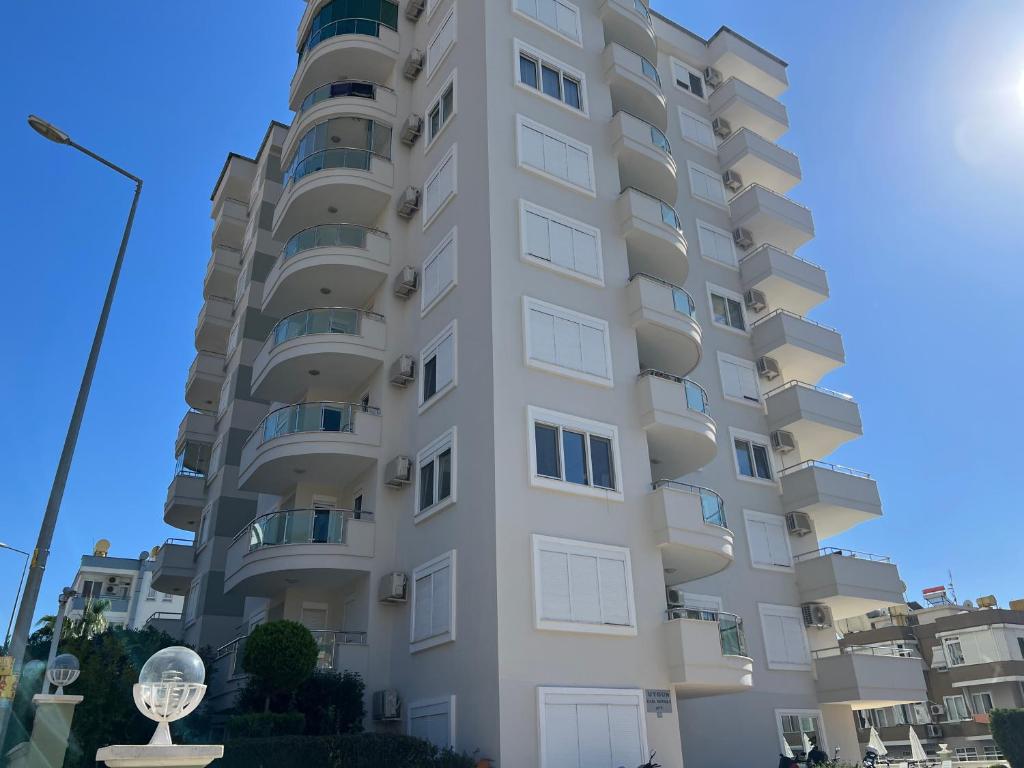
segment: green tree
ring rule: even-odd
[[[65,619],[63,624],[62,639],[87,638],[105,631],[107,627],[106,613],[111,605],[108,599],[97,599],[87,602],[80,618],[75,620]],[[52,637],[56,619],[56,615],[43,615],[37,623],[38,630],[33,635],[48,641]]]
[[[302,714],[305,718],[303,733],[309,736],[329,736],[358,733],[362,731],[366,713],[363,700],[366,686],[359,674],[351,672],[316,671],[293,692],[271,696],[271,710],[278,712],[291,711]],[[240,713],[256,713],[265,711],[265,691],[251,677],[246,686],[240,691],[236,707]]]
[[[1024,709],[995,709],[990,712],[990,724],[993,738],[1012,768],[1024,768]]]
[[[264,697],[264,712],[271,712],[271,700],[276,695],[293,694],[315,671],[319,650],[317,644],[310,631],[300,623],[284,620],[260,625],[254,629],[246,640],[242,661],[243,670],[253,678],[253,684]]]

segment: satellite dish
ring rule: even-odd
[[[138,559],[142,562],[147,561],[150,557],[150,551],[143,550],[139,555]]]
[[[106,539],[99,539],[94,546],[94,556],[101,557],[106,557],[111,545],[110,541]]]
[[[972,608],[974,607],[974,603],[972,601],[968,599],[963,602],[963,607],[966,608]]]

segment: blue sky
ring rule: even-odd
[[[879,480],[887,515],[840,538],[836,544],[897,557],[910,597],[953,574],[961,599],[995,592],[1003,602],[1024,595],[1017,485],[1024,413],[1010,384],[1024,376],[1015,320],[1024,278],[1022,235],[1024,156],[1024,5],[1017,0],[862,0],[856,3],[653,0],[655,8],[706,37],[725,23],[790,62],[791,88],[784,96],[794,128],[779,142],[801,156],[805,179],[791,195],[814,210],[818,236],[800,254],[827,267],[833,296],[813,317],[843,330],[849,365],[822,382],[858,397],[867,435],[841,449],[833,460],[872,472]],[[35,111],[146,180],[140,211],[102,355],[41,597],[40,612],[47,612],[96,538],[111,538],[114,554],[131,557],[176,534],[160,522],[177,425],[184,412],[183,389],[209,245],[209,196],[227,151],[254,153],[270,119],[289,120],[286,102],[300,2],[223,0],[148,4],[119,0],[86,3],[12,3],[6,10],[0,128],[9,181],[0,192],[0,207],[7,215],[4,279],[9,363],[0,381],[7,438],[0,449],[8,474],[0,516],[0,540],[31,550],[132,191],[131,184],[83,157],[38,138],[24,122]],[[22,561],[0,550],[0,613],[5,625]]]

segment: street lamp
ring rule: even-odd
[[[134,182],[135,191],[101,311],[53,482],[35,548],[32,554],[25,584],[25,591],[19,607],[10,646],[9,655],[13,657],[14,674],[19,675],[45,568],[90,390],[133,223],[143,183],[141,179],[73,141],[68,134],[38,116],[30,115],[28,121],[30,127],[45,138],[59,144],[70,146]],[[8,705],[0,710],[0,746],[4,743],[12,707],[5,701]]]
[[[11,614],[5,635],[4,648],[6,649],[10,641],[12,627],[19,598],[24,581],[29,562],[30,553],[20,549],[10,546],[4,542],[0,542],[0,549],[6,549],[20,554],[24,556],[24,563],[19,583],[12,606]]]

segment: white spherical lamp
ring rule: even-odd
[[[61,654],[56,657],[53,663],[47,670],[47,678],[51,685],[57,687],[56,696],[64,695],[64,687],[73,683],[77,680],[80,674],[80,667],[77,658],[71,654]]]
[[[183,718],[195,710],[205,695],[205,668],[199,656],[189,648],[174,646],[159,651],[148,660],[140,672],[139,682],[133,687],[133,695],[137,707],[144,715],[159,724],[149,745],[172,745],[168,724]]]

